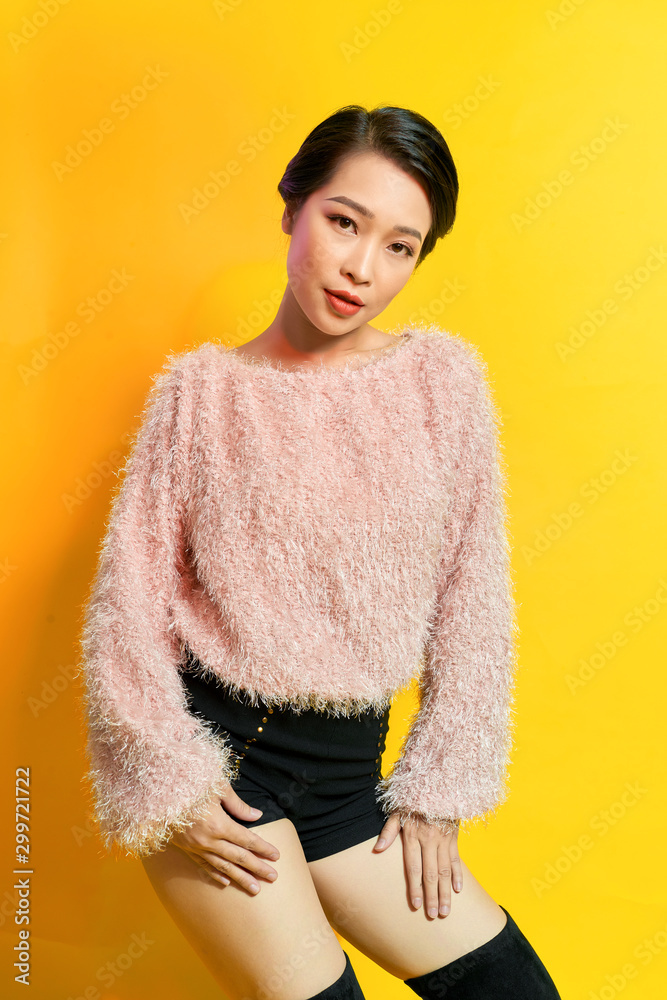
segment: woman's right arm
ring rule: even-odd
[[[188,711],[185,690],[178,671],[181,656],[180,643],[170,624],[170,601],[179,589],[185,551],[183,498],[187,472],[190,435],[189,407],[181,405],[188,393],[185,357],[176,355],[154,379],[121,485],[116,493],[80,635],[89,768],[86,776],[92,789],[92,808],[107,849],[121,848],[137,858],[159,851],[175,837],[202,823],[210,823],[211,803],[231,802],[229,780],[235,771],[230,748]],[[247,831],[230,820],[224,829],[248,843]]]

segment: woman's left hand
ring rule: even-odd
[[[423,894],[424,910],[429,917],[446,916],[450,911],[452,883],[456,893],[463,888],[461,863],[458,851],[458,829],[445,834],[435,826],[417,818],[410,818],[403,827],[404,858],[410,897],[416,909],[421,906]],[[394,812],[389,816],[374,850],[386,850],[394,841],[401,830],[399,812]]]

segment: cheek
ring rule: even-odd
[[[375,270],[376,282],[385,294],[393,295],[404,283],[404,275],[399,267],[393,262],[382,258],[381,265]]]
[[[287,268],[288,280],[295,295],[304,302],[308,297],[310,286],[317,280],[318,272],[317,255],[310,243],[300,242],[291,242],[287,257]]]
[[[376,282],[377,303],[383,302],[385,306],[391,302],[401,291],[405,286],[409,276],[404,273],[398,274],[395,269],[388,268],[381,277],[377,275]]]
[[[332,250],[326,239],[326,235],[309,232],[291,238],[287,256],[287,266],[290,279],[303,281],[312,276],[322,274],[329,269],[333,259]]]
[[[406,286],[414,270],[414,266],[411,262],[405,264],[402,268],[397,267],[392,276],[393,295],[397,294],[402,289]]]

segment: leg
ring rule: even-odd
[[[346,955],[327,921],[314,887],[297,833],[291,821],[282,819],[264,825],[261,834],[280,850],[280,860],[272,862],[279,875],[275,883],[260,880],[260,892],[253,897],[233,882],[227,886],[215,884],[184,851],[170,844],[164,851],[142,859],[144,869],[158,897],[175,923],[221,987],[233,1000],[303,1000],[322,994],[322,1000],[363,997],[352,971],[348,971]],[[345,974],[338,990],[327,991]]]
[[[498,951],[498,944],[511,938],[514,945],[518,942],[507,912],[495,902],[475,878],[462,859],[463,889],[460,894],[452,892],[450,913],[447,917],[427,918],[423,908],[414,911],[408,896],[404,865],[402,840],[400,836],[385,853],[372,852],[376,837],[333,856],[309,863],[309,868],[324,911],[335,930],[389,973],[404,981],[424,977],[422,997],[476,997],[519,998],[523,996],[512,987],[504,992],[463,991],[444,993],[446,981],[443,967],[458,960],[459,980],[470,962],[464,958],[476,949],[478,959],[486,957],[489,969],[489,958]],[[525,996],[535,1000],[541,997],[559,998],[545,970],[552,992],[526,991]],[[527,987],[534,981],[525,974],[524,981]],[[439,970],[442,976],[433,980],[433,974]],[[428,979],[433,982],[428,993]],[[541,965],[534,952],[534,960]]]
[[[409,898],[404,868],[402,839],[400,835],[384,853],[371,851],[378,837],[329,857],[312,862],[308,866],[324,911],[333,927],[352,944],[391,974],[403,980],[437,968],[447,961],[451,961],[487,941],[504,927],[506,918],[502,909],[480,885],[462,860],[463,890],[460,894],[452,892],[450,913],[447,917],[427,918],[423,908],[414,911]]]
[[[501,932],[484,944],[438,969],[418,977],[410,978],[404,981],[422,1000],[432,1000],[446,996],[454,1000],[534,1000],[562,1000],[546,968],[507,910],[503,910],[508,920]]]

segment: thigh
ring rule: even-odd
[[[334,982],[345,969],[345,956],[320,904],[295,828],[289,820],[282,819],[262,825],[259,834],[278,848],[281,857],[272,863],[279,875],[274,883],[259,879],[260,892],[254,897],[233,882],[226,887],[207,877],[189,855],[174,845],[141,860],[145,871],[158,897],[177,926],[221,987],[234,1000],[259,996],[271,996],[272,1000],[298,1000],[316,994]]]
[[[458,894],[452,890],[450,914],[445,917],[427,918],[423,905],[417,911],[411,905],[404,865],[402,833],[384,852],[372,851],[377,837],[329,857],[311,862],[308,866],[324,911],[332,927],[355,947],[391,974],[403,980],[430,972],[478,947],[501,931],[506,921],[505,913],[474,877],[462,859],[463,890]]]

